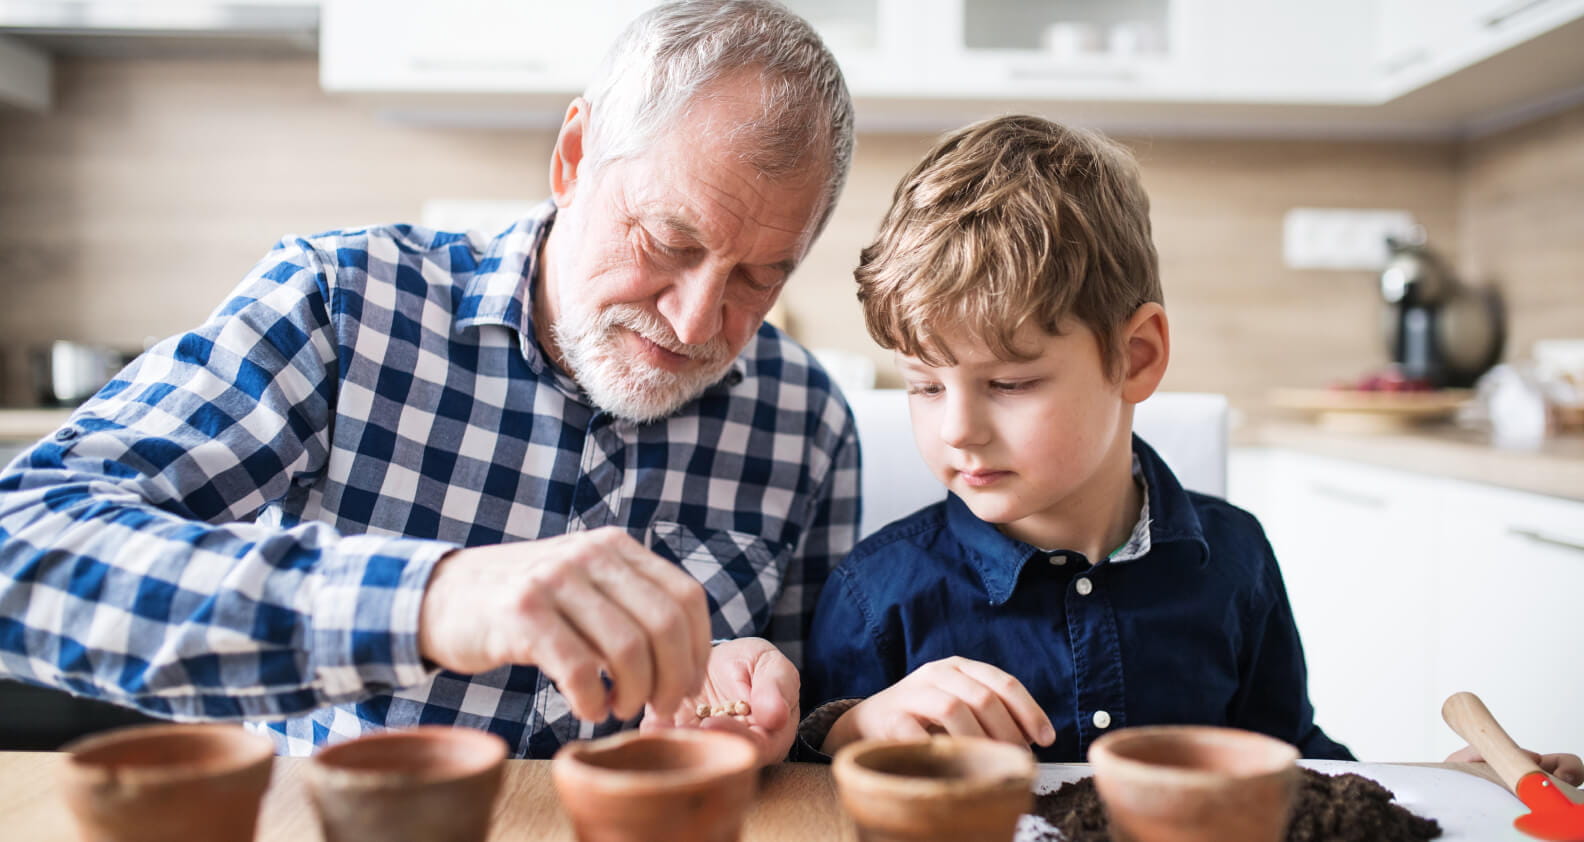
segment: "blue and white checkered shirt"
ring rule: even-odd
[[[770,325],[761,328],[724,379],[670,418],[639,426],[595,409],[572,380],[550,364],[534,337],[530,305],[539,247],[555,213],[550,203],[495,238],[399,225],[282,240],[206,324],[150,350],[0,476],[0,673],[172,717],[262,719],[281,750],[292,754],[382,728],[444,722],[487,729],[504,737],[517,755],[546,757],[565,741],[616,731],[622,722],[579,723],[548,679],[531,667],[509,667],[474,676],[432,670],[420,659],[416,632],[423,589],[438,557],[457,547],[542,538],[617,525],[697,577],[710,595],[714,636],[763,635],[799,663],[804,632],[829,568],[853,545],[858,519],[858,451],[852,414],[812,355]]]

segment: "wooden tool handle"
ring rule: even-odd
[[[1452,694],[1443,704],[1442,715],[1449,726],[1479,752],[1508,788],[1516,793],[1516,782],[1526,774],[1540,770],[1537,764],[1518,746],[1498,723],[1478,696],[1466,691]]]

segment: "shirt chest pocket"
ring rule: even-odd
[[[733,531],[697,529],[680,523],[657,521],[652,524],[653,551],[679,565],[704,586],[710,603],[713,636],[718,639],[763,634],[782,587],[782,565],[777,546],[757,536]]]

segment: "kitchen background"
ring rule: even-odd
[[[1342,0],[1329,4],[1209,0],[990,2],[791,2],[818,24],[842,59],[858,102],[860,136],[852,175],[828,229],[784,293],[784,325],[808,346],[856,353],[876,363],[880,386],[896,385],[887,357],[865,333],[850,273],[901,176],[940,132],[975,118],[1019,109],[1108,130],[1134,150],[1143,166],[1173,332],[1173,361],[1163,389],[1225,393],[1236,410],[1230,496],[1262,515],[1282,556],[1311,658],[1322,722],[1375,759],[1440,759],[1449,737],[1432,722],[1445,691],[1473,684],[1521,738],[1553,750],[1584,751],[1584,684],[1576,677],[1541,688],[1500,637],[1468,631],[1536,621],[1569,640],[1584,571],[1584,439],[1559,427],[1521,452],[1492,449],[1487,433],[1450,425],[1375,436],[1338,435],[1272,409],[1272,390],[1353,380],[1386,364],[1378,261],[1323,268],[1286,257],[1288,213],[1297,207],[1405,211],[1464,282],[1499,286],[1506,302],[1507,362],[1525,362],[1536,340],[1584,338],[1584,1],[1427,3],[1423,0]],[[197,4],[215,13],[193,30],[158,20],[116,30],[88,13],[106,3],[0,3],[0,339],[7,406],[36,403],[27,353],[60,338],[131,350],[200,322],[279,236],[375,222],[416,221],[433,199],[533,201],[545,195],[548,155],[562,108],[618,24],[645,3],[629,0],[564,10],[546,2],[448,2],[444,18],[369,0]]]

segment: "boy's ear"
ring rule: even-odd
[[[566,208],[571,204],[575,195],[580,167],[584,163],[585,141],[589,115],[589,103],[581,97],[576,97],[568,108],[554,145],[550,168],[550,181],[551,191],[558,208]]]
[[[1156,302],[1147,302],[1138,308],[1125,324],[1121,333],[1124,361],[1122,398],[1130,404],[1140,403],[1154,393],[1165,373],[1169,358],[1170,341],[1168,320],[1163,306]]]

